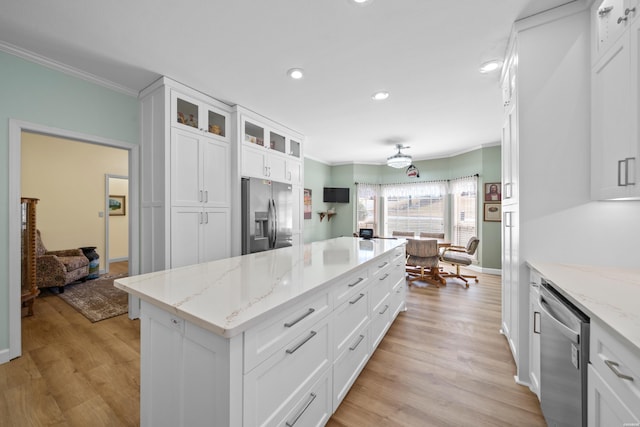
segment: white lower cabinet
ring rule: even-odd
[[[590,329],[590,361],[588,375],[588,426],[593,427],[601,427],[631,425],[638,425],[640,421],[640,370],[640,356],[592,318]]]
[[[223,208],[173,207],[171,211],[171,264],[173,268],[226,258],[230,256],[230,240],[229,236],[230,224],[229,209]]]
[[[293,339],[272,356],[249,373],[245,374],[244,381],[244,393],[243,416],[245,425],[256,426],[267,426],[276,425],[284,415],[289,413],[303,396],[307,394],[307,390],[319,379],[320,375],[328,371],[331,364],[330,325],[329,318],[325,318]]]
[[[539,301],[541,277],[537,272],[531,270],[530,275],[530,295],[529,314],[529,348],[530,358],[529,369],[530,389],[540,398],[540,332],[541,310]]]
[[[241,334],[226,338],[206,330],[183,318],[143,301],[141,321],[141,426],[196,426],[205,425],[237,427],[272,426],[323,426],[348,392],[400,310],[404,308],[405,285],[404,268],[399,268],[396,261],[404,257],[404,246],[393,253],[383,256],[366,266],[357,268],[349,274],[302,300],[264,319]]]

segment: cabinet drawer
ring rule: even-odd
[[[360,292],[368,283],[368,270],[363,269],[355,274],[351,275],[346,279],[341,281],[333,287],[334,302],[334,306],[337,307],[349,299],[355,294]]]
[[[379,259],[374,260],[373,264],[370,268],[370,277],[373,278],[386,272],[391,266],[391,259],[389,256],[385,256]]]
[[[252,328],[244,333],[245,347],[244,373],[248,372],[274,353],[286,343],[323,317],[329,313],[330,309],[329,293],[325,292],[293,307],[274,319]]]
[[[593,427],[626,426],[637,425],[640,421],[640,417],[634,415],[631,411],[620,399],[606,382],[602,378],[590,363],[588,370],[588,399],[587,403],[588,417],[588,426]]]
[[[626,406],[631,409],[636,417],[640,417],[640,357],[632,352],[626,345],[619,341],[595,321],[592,320],[590,336],[590,361],[594,368]]]
[[[317,382],[310,389],[301,394],[301,397],[295,403],[290,411],[278,422],[273,425],[280,426],[324,426],[331,416],[332,412],[332,392],[331,371],[327,370]]]
[[[334,335],[334,349],[336,356],[346,348],[353,337],[362,326],[368,322],[369,318],[369,295],[366,289],[350,297],[352,298],[344,303],[335,310],[333,315]]]
[[[366,364],[370,354],[369,349],[369,328],[365,326],[359,330],[348,343],[346,350],[335,360],[333,371],[333,410],[335,411],[347,393],[361,371]]]
[[[371,342],[371,352],[373,352],[384,336],[390,324],[391,314],[391,304],[392,296],[389,293],[373,310],[371,316],[370,330]]]
[[[377,275],[373,278],[369,287],[370,299],[370,306],[372,311],[385,300],[391,291],[393,282],[392,281],[393,276],[392,275],[393,269],[388,269],[381,274]]]
[[[396,318],[400,311],[404,309],[405,305],[406,289],[406,281],[404,277],[398,281],[392,289],[389,302],[390,300],[391,319],[392,321]]]
[[[261,364],[244,376],[244,395],[243,416],[245,426],[262,426],[271,425],[278,419],[283,410],[288,411],[298,399],[300,390],[308,389],[324,373],[330,368],[331,360],[331,350],[329,318],[325,317],[316,324],[296,337]]]

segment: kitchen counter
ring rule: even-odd
[[[175,314],[205,329],[227,338],[237,335],[258,324],[277,310],[282,310],[294,305],[301,299],[322,289],[324,285],[345,276],[355,268],[362,266],[396,247],[405,244],[404,239],[373,239],[368,241],[351,237],[342,237],[324,241],[230,258],[168,270],[134,276],[115,280],[115,286],[170,313]]]
[[[640,353],[640,269],[611,268],[607,267],[560,264],[534,261],[526,261],[530,268],[534,269],[545,279],[553,284],[556,289],[591,318],[597,318],[617,336],[631,345],[635,352]]]

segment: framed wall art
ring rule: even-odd
[[[126,196],[122,195],[109,195],[108,205],[109,209],[109,216],[126,216]]]
[[[502,200],[501,195],[501,182],[494,183],[484,183],[484,198],[485,202],[498,202]]]
[[[492,222],[500,222],[502,217],[501,203],[484,203],[484,221]]]

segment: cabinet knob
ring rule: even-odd
[[[634,8],[626,8],[625,11],[625,16],[629,15],[631,13],[635,13],[636,9],[636,7],[632,7]]]
[[[622,24],[620,23],[624,22],[628,20],[628,17],[626,16],[624,17],[619,17],[617,21],[618,24]]]
[[[613,6],[609,6],[598,10],[598,15],[601,17],[606,16],[613,8]]]

